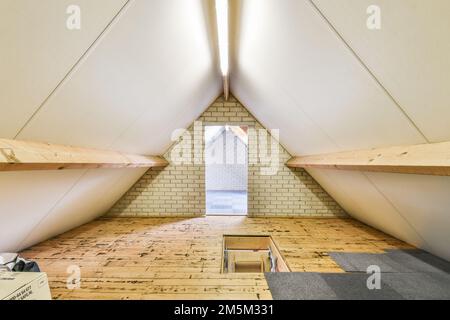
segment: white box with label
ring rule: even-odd
[[[46,273],[38,272],[0,272],[0,300],[52,300]]]

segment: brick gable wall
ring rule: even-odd
[[[284,164],[291,156],[281,145],[279,148],[279,168],[275,175],[264,175],[261,171],[262,166],[267,168],[268,164],[259,162],[257,149],[251,147],[259,142],[258,135],[249,135],[248,209],[248,216],[301,216],[328,217],[345,216],[346,214],[341,208],[321,187],[307,172],[300,168],[288,168]],[[107,215],[114,216],[201,216],[205,214],[205,169],[202,153],[193,151],[191,157],[194,163],[175,164],[171,159],[171,153],[176,143],[163,155],[170,163],[166,168],[151,168],[113,207]],[[232,96],[227,102],[220,96],[198,119],[203,125],[245,125],[255,130],[264,129],[260,123]],[[194,124],[186,130],[191,134],[193,144],[203,146],[203,136],[194,135]]]

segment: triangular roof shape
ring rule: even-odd
[[[231,2],[230,90],[266,128],[280,128],[280,141],[292,155],[306,155],[403,145],[450,141],[450,67],[448,38],[450,2],[444,1],[399,0],[395,1],[368,0],[354,1],[298,0],[281,1],[237,0]],[[8,1],[1,4],[0,33],[1,56],[0,138],[30,140],[159,156],[170,146],[172,130],[188,127],[222,92],[222,80],[218,66],[212,3],[204,1],[130,1],[124,0],[72,1],[81,7],[82,25],[80,30],[70,30],[65,24],[67,3],[44,0],[37,3]],[[0,172],[0,250],[17,250],[86,222],[106,212],[144,173],[145,169],[99,169],[87,170],[24,172]],[[353,216],[401,239],[449,259],[449,177],[310,169],[309,173]],[[381,27],[373,29],[367,24],[372,4],[381,8]]]

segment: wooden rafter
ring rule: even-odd
[[[397,173],[450,176],[450,142],[443,142],[441,143],[425,144],[406,146],[398,146],[366,150],[350,151],[326,154],[306,156],[298,156],[294,157],[287,162],[287,167],[315,168],[349,170],[368,171]]]
[[[4,139],[0,139],[0,171],[41,170],[83,169],[88,168],[127,168],[150,167],[158,167],[165,166],[169,163],[164,159],[158,156],[148,156],[132,154],[127,154],[115,151],[91,149],[71,146],[51,144],[47,143]]]

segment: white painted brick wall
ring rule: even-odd
[[[249,135],[248,209],[249,216],[305,216],[322,217],[345,216],[346,214],[341,208],[317,183],[307,172],[300,168],[288,168],[284,164],[291,156],[280,146],[279,170],[276,175],[261,175],[260,168],[265,165],[250,163],[257,155],[252,153],[252,144],[255,140]],[[108,214],[112,216],[200,216],[205,214],[205,169],[204,164],[176,165],[172,163],[164,168],[152,168],[115,204]],[[245,125],[255,129],[264,129],[261,125],[234,97],[230,97],[229,101],[225,101],[220,96],[198,119],[205,125],[218,124]],[[170,149],[163,155],[170,162]],[[193,125],[187,130],[193,133]],[[192,159],[200,156],[193,154]]]

